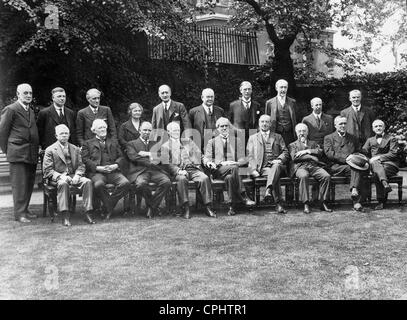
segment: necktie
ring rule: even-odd
[[[97,113],[97,108],[92,108],[94,114],[96,115]]]
[[[222,137],[224,145],[223,145],[224,161],[228,160],[227,159],[227,138],[224,138]]]
[[[209,107],[208,109],[208,113],[211,117],[213,113],[212,111],[212,107]]]
[[[317,126],[320,127],[320,117],[317,116]]]

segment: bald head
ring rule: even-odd
[[[166,102],[170,100],[171,96],[171,89],[168,85],[164,84],[159,87],[158,92],[160,99],[164,102]]]
[[[214,93],[213,89],[209,88],[207,88],[202,91],[201,98],[203,102],[203,104],[209,107],[213,105],[214,101]]]
[[[281,79],[276,82],[275,87],[276,90],[278,95],[282,97],[285,97],[287,93],[288,87],[288,82],[286,80],[282,79]]]
[[[311,107],[314,113],[319,115],[320,114],[322,113],[322,99],[318,98],[320,97],[316,97],[312,99],[311,98],[310,105],[311,103]]]
[[[29,84],[25,83],[18,85],[16,90],[17,96],[19,101],[25,105],[27,105],[32,102],[32,88]]]

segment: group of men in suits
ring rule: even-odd
[[[201,96],[202,104],[187,111],[184,104],[171,99],[171,88],[167,85],[160,86],[157,92],[162,102],[153,108],[152,122],[142,122],[137,130],[138,134],[123,147],[117,141],[116,128],[111,109],[100,104],[101,91],[94,89],[87,90],[86,96],[89,105],[78,112],[76,119],[73,111],[65,106],[66,98],[65,89],[58,87],[52,90],[52,105],[40,111],[36,122],[32,111],[28,106],[32,99],[32,87],[25,83],[17,87],[17,101],[3,109],[0,124],[0,145],[10,163],[10,174],[13,191],[15,218],[21,222],[28,222],[35,216],[27,210],[33,186],[39,145],[45,150],[43,166],[45,178],[49,178],[58,187],[58,210],[63,213],[64,225],[70,226],[67,198],[71,187],[81,188],[84,196],[85,221],[94,223],[91,213],[95,204],[94,198],[101,200],[105,209],[104,218],[109,219],[118,200],[126,194],[132,183],[136,191],[145,198],[148,209],[147,217],[151,218],[160,213],[160,203],[170,187],[172,179],[176,181],[179,200],[185,218],[190,218],[188,190],[188,180],[195,181],[207,215],[216,218],[216,213],[211,208],[212,196],[210,177],[225,180],[230,204],[228,214],[234,215],[238,203],[251,207],[255,203],[248,197],[241,180],[242,172],[249,173],[252,177],[267,176],[265,199],[274,198],[277,212],[286,213],[282,200],[279,179],[285,175],[299,178],[300,199],[304,204],[304,213],[310,213],[310,201],[308,189],[309,175],[319,181],[319,198],[322,210],[330,212],[327,202],[331,175],[351,175],[350,191],[355,210],[362,211],[361,200],[363,168],[356,169],[348,164],[349,157],[356,152],[361,152],[372,157],[370,163],[373,172],[377,178],[379,209],[385,202],[387,194],[391,189],[387,181],[389,176],[396,174],[398,169],[396,159],[397,145],[389,135],[384,134],[384,123],[379,120],[374,121],[374,116],[370,109],[361,105],[362,96],[360,90],[352,90],[349,94],[351,106],[341,111],[341,115],[335,118],[322,112],[322,100],[317,97],[311,100],[312,113],[298,123],[296,119],[296,101],[287,96],[288,84],[286,80],[278,80],[275,85],[277,96],[267,101],[263,112],[258,102],[252,99],[252,85],[244,80],[239,87],[241,97],[231,103],[226,119],[224,109],[214,105],[215,95],[211,88],[203,89]],[[153,182],[158,186],[153,194],[149,188],[148,182]],[[121,170],[126,160],[130,162],[125,176]],[[107,185],[114,185],[114,189],[108,189]]]

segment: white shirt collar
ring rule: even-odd
[[[285,104],[286,98],[286,96],[283,96],[283,97],[279,95],[277,95],[278,100],[279,100],[282,105]]]
[[[318,118],[321,119],[322,113],[321,114],[317,114],[313,112],[313,115],[316,117],[314,118]]]
[[[16,101],[26,110],[24,111],[28,111],[29,107],[24,104],[19,100]]]
[[[209,107],[207,105],[203,104],[202,105],[203,107],[207,114],[208,113],[209,115]],[[214,111],[213,106],[214,105],[211,106],[212,112],[213,114],[213,109]]]
[[[167,105],[169,109],[171,103],[171,99],[170,99],[166,102],[162,101],[162,103],[165,110],[166,108]]]
[[[61,144],[58,140],[58,143],[61,147],[63,149],[68,149],[68,142],[65,147],[62,143]]]
[[[356,107],[352,105],[352,109],[353,108],[355,112],[358,111],[362,110],[361,109],[361,104],[357,107]]]
[[[145,144],[146,144],[150,141],[148,140],[144,140],[140,135],[140,140]]]

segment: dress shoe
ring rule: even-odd
[[[328,206],[325,202],[322,202],[321,206],[321,210],[324,211],[328,212],[332,212],[333,210],[330,208]]]
[[[227,214],[228,216],[232,216],[236,215],[236,213],[233,207],[231,206],[230,206],[228,211]]]
[[[189,206],[187,206],[184,208],[184,212],[182,216],[184,219],[190,219],[190,210]]]
[[[216,218],[217,217],[215,212],[208,206],[206,206],[205,209],[205,214],[210,217]]]
[[[276,207],[277,213],[282,214],[286,214],[287,212],[281,204],[277,203]]]
[[[38,218],[37,214],[33,213],[29,211],[25,214],[26,218],[30,219],[34,219]]]
[[[355,203],[353,207],[353,209],[354,211],[363,212],[363,206],[359,203]]]
[[[352,200],[354,200],[358,198],[359,194],[356,188],[353,188],[352,193],[351,191],[351,196]]]
[[[379,202],[379,204],[375,206],[374,210],[382,210],[384,208],[384,204],[381,202]]]
[[[153,210],[149,207],[147,211],[146,217],[149,219],[152,219],[153,217]]]
[[[384,190],[386,194],[391,192],[392,190],[391,186],[389,185],[387,181],[383,180],[382,182],[384,189]]]
[[[22,216],[22,217],[19,218],[15,221],[18,221],[22,223],[29,223],[32,221],[28,219],[27,218]]]
[[[91,214],[86,212],[84,216],[84,221],[88,223],[89,224],[95,224],[96,222],[92,219]]]
[[[311,211],[309,205],[308,204],[304,204],[304,208],[303,212],[306,214],[310,214]]]
[[[68,218],[64,218],[63,221],[62,225],[68,227],[72,226],[71,225],[71,224]]]
[[[270,188],[266,188],[265,194],[264,197],[264,201],[266,202],[270,202],[272,198],[272,193]]]
[[[248,198],[247,197],[244,201],[244,205],[248,207],[252,207],[255,206],[256,203],[254,203],[256,202]]]

